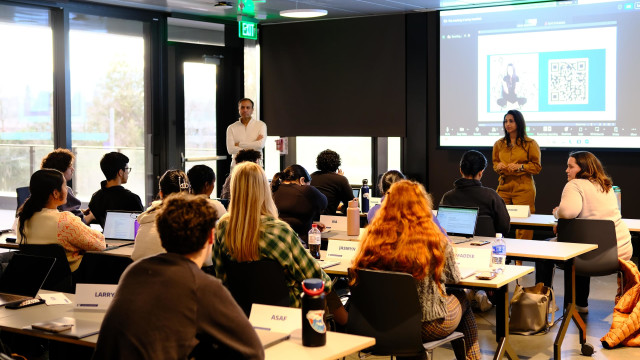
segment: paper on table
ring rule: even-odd
[[[72,303],[63,293],[59,292],[58,293],[42,294],[39,295],[39,297],[45,300],[47,305],[72,304],[70,303]]]

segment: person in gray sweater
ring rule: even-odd
[[[431,199],[421,184],[403,179],[391,186],[380,209],[362,236],[360,248],[353,262],[353,269],[373,269],[409,273],[414,277],[422,312],[422,341],[432,341],[446,337],[456,330],[463,333],[466,346],[465,359],[474,360],[481,358],[475,318],[463,291],[447,293],[445,283],[456,283],[460,281],[460,275],[452,245],[433,220]],[[461,343],[454,342],[453,346],[457,353],[462,350]],[[352,285],[358,282],[357,275],[350,280]]]
[[[178,193],[165,198],[158,212],[156,221],[162,244],[167,253],[145,258],[131,265],[122,276],[115,296],[106,314],[101,327],[93,359],[139,359],[168,360],[198,358],[251,359],[264,359],[264,350],[256,333],[241,309],[219,280],[205,273],[200,269],[205,259],[211,257],[211,248],[214,240],[213,229],[217,218],[215,210],[204,197]]]

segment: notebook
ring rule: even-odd
[[[55,258],[43,257],[21,254],[14,254],[7,267],[0,277],[0,306],[35,298],[38,292],[45,281],[56,260]]]
[[[290,335],[289,334],[271,331],[259,328],[254,328],[262,344],[265,349],[276,344],[289,339]]]
[[[25,329],[31,329],[35,331],[41,331],[51,333],[55,333],[60,336],[76,339],[80,339],[86,337],[99,333],[101,322],[78,319],[71,317],[64,317],[48,321],[33,324],[29,326],[25,327]]]
[[[438,208],[437,219],[440,224],[446,231],[451,240],[454,244],[470,241],[473,237],[478,216],[479,208],[475,207],[448,206],[442,205]]]
[[[103,232],[106,240],[115,240],[134,241],[139,226],[136,219],[140,212],[122,211],[107,211],[106,214],[105,224]]]
[[[319,263],[321,268],[324,269],[340,264],[342,262],[339,260],[318,260],[318,264]]]

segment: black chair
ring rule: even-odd
[[[120,278],[122,274],[133,261],[130,257],[113,255],[104,253],[94,252],[85,253],[76,273],[76,283],[104,284],[118,284]]]
[[[264,260],[245,262],[238,262],[227,260],[224,265],[227,276],[226,285],[233,297],[243,310],[248,317],[253,303],[288,307],[290,305],[289,296],[289,292],[283,268],[277,261],[271,260]]]
[[[20,188],[16,188],[17,202],[17,209],[25,202],[30,195],[30,192],[29,187],[18,187]]]
[[[612,220],[582,219],[558,219],[558,242],[567,242],[578,243],[597,244],[598,248],[575,258],[575,270],[577,275],[588,276],[605,276],[619,272],[617,241],[615,226]]]
[[[433,349],[447,342],[454,341],[460,341],[464,344],[463,333],[455,332],[443,339],[425,343],[421,340],[422,313],[418,298],[415,280],[410,274],[385,271],[359,269],[356,285],[351,287],[350,307],[347,328],[348,333],[376,338],[376,344],[370,349],[373,355],[388,356],[416,356],[426,353],[431,359]],[[465,359],[465,350],[460,350],[456,352],[456,359]]]
[[[69,263],[64,249],[61,245],[55,244],[40,245],[32,244],[21,244],[19,247],[20,252],[30,255],[45,257],[55,258],[56,261],[44,284],[43,283],[42,289],[70,293],[75,293],[75,285]]]
[[[493,218],[487,215],[479,215],[477,219],[476,226],[474,233],[475,236],[495,237],[496,233],[494,225]]]

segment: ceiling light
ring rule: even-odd
[[[291,10],[286,10],[280,11],[280,16],[286,17],[297,18],[310,18],[323,16],[327,15],[327,11],[320,9],[293,9]]]

